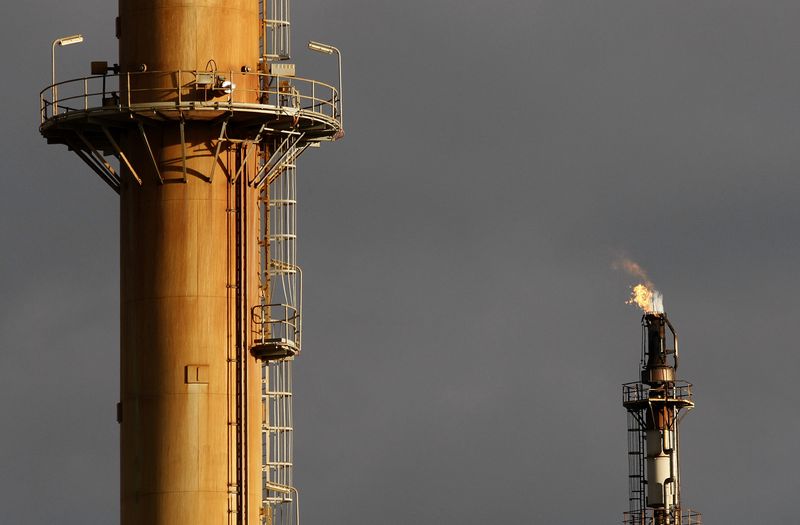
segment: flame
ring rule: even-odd
[[[663,295],[656,289],[644,270],[638,263],[626,258],[622,258],[614,262],[613,269],[621,269],[640,280],[640,282],[631,288],[631,296],[625,303],[638,306],[646,313],[663,313]]]
[[[640,283],[632,287],[631,297],[626,302],[626,304],[635,304],[647,313],[663,313],[663,297],[661,293],[652,288],[652,283]]]

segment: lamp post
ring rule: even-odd
[[[65,46],[80,43],[84,41],[82,34],[76,34],[55,39],[52,43],[51,54],[52,77],[51,92],[53,110],[53,115],[55,116],[57,112],[57,92],[56,79],[55,56],[55,52],[56,46]]]
[[[339,110],[340,122],[342,129],[340,133],[334,138],[340,138],[344,135],[343,112],[343,102],[342,79],[342,62],[340,50],[334,46],[314,41],[308,41],[308,48],[319,53],[331,55],[333,54],[337,54],[339,80],[338,84],[339,98]]]

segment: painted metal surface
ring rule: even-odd
[[[642,319],[642,358],[640,374],[640,381],[623,385],[623,405],[628,413],[629,511],[624,514],[624,523],[632,525],[692,525],[701,523],[701,514],[682,508],[680,483],[679,424],[683,415],[694,406],[691,384],[675,379],[679,355],[677,334],[664,313],[646,313]]]
[[[300,351],[302,316],[302,273],[296,261],[296,160],[307,147],[343,137],[341,93],[329,84],[294,76],[294,67],[277,68],[286,73],[273,76],[269,61],[289,59],[289,0],[119,0],[119,64],[93,63],[93,76],[52,83],[40,93],[40,131],[50,144],[65,144],[120,196],[121,320],[121,395],[117,413],[121,431],[121,522],[125,525],[299,525],[299,493],[293,482],[292,360]],[[108,158],[117,157],[118,169]]]
[[[148,139],[160,173],[143,169],[141,187],[123,169],[120,206],[121,248],[121,500],[122,525],[259,523],[261,502],[260,365],[249,353],[249,331],[241,316],[257,302],[257,281],[247,276],[258,267],[257,245],[250,240],[258,229],[257,196],[246,175],[233,185],[228,180],[243,164],[243,148],[234,144],[215,157],[219,124],[178,118],[176,122],[149,123]],[[258,4],[249,0],[190,2],[181,0],[120,0],[120,63],[122,74],[144,70],[203,70],[210,61],[226,71],[257,64]],[[121,86],[121,98],[144,95],[139,102],[171,102],[174,75],[135,75],[130,86]],[[121,143],[134,166],[148,166],[152,160],[138,132],[123,133]],[[206,382],[187,382],[186,369],[197,364],[207,368]],[[209,181],[215,159],[221,176]],[[160,96],[153,96],[157,88],[164,88]]]

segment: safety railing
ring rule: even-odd
[[[40,114],[42,123],[54,118],[81,112],[86,113],[116,109],[120,111],[140,111],[152,108],[192,110],[205,109],[220,109],[275,112],[292,116],[309,116],[337,122],[341,120],[341,99],[336,88],[326,83],[304,78],[231,71],[177,71],[132,72],[115,75],[92,76],[63,81],[48,87],[40,92]]]
[[[680,513],[669,513],[659,516],[657,521],[654,509],[648,509],[643,513],[638,513],[624,512],[623,525],[702,525],[702,514],[692,510],[685,510]]]
[[[261,0],[259,4],[259,16],[261,20],[262,28],[260,39],[261,56],[267,60],[289,60],[291,53],[291,4],[290,0]]]
[[[298,491],[293,485],[293,435],[294,431],[293,414],[292,360],[287,360],[271,361],[262,368],[262,505],[265,511],[261,525],[298,525],[299,511]]]
[[[293,345],[299,350],[300,346],[301,320],[298,310],[293,306],[285,304],[268,304],[264,305],[258,305],[252,308],[252,326],[254,342],[264,342],[272,340],[280,340]]]
[[[112,108],[121,108],[119,98],[118,75],[109,76],[91,76],[59,82],[47,87],[40,92],[40,119],[41,123],[56,116],[69,114],[77,112],[87,112],[91,109]]]
[[[653,388],[646,384],[639,382],[634,382],[623,384],[623,403],[630,403],[642,401],[657,400],[669,400],[692,401],[692,384],[681,380],[666,384],[664,387]]]

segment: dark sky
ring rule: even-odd
[[[295,369],[297,479],[305,524],[542,524],[617,523],[627,508],[626,436],[620,384],[638,377],[640,313],[624,304],[630,280],[610,267],[620,253],[641,262],[664,295],[666,308],[682,339],[680,376],[695,383],[697,408],[683,420],[683,503],[703,512],[707,523],[792,523],[796,521],[798,366],[797,349],[800,198],[800,3],[786,0],[603,0],[431,0],[408,2],[297,0],[294,4],[294,56],[300,75],[335,80],[335,61],[304,49],[308,38],[334,43],[344,51],[347,139],[306,153],[301,160],[301,260],[305,277],[304,352]],[[118,207],[114,193],[62,146],[47,147],[37,131],[37,92],[49,83],[50,40],[83,31],[86,43],[59,50],[59,79],[87,75],[90,60],[116,59],[115,1],[20,1],[0,19],[5,68],[0,242],[4,248],[0,260],[0,506],[3,524],[77,524],[118,522],[118,432],[114,414],[118,393]]]

